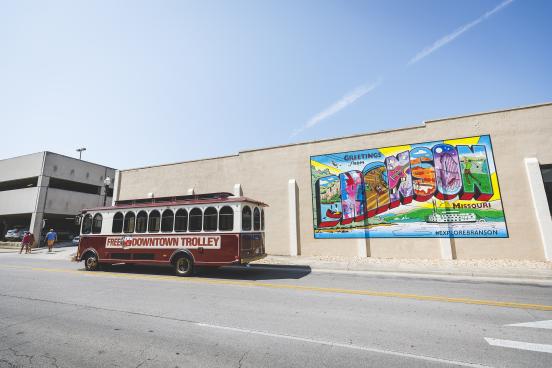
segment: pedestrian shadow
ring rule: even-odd
[[[288,279],[299,279],[304,277],[311,273],[311,268],[308,266],[290,266],[264,265],[262,266],[236,266],[208,267],[196,266],[193,277],[198,277],[216,279],[241,280],[256,281],[265,280]],[[117,264],[103,267],[101,271],[117,273],[125,273],[151,275],[173,276],[177,278],[172,267],[150,265]]]

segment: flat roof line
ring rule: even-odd
[[[102,167],[114,170],[116,170],[117,169],[111,167],[100,164],[85,160],[80,159],[62,154],[60,154],[55,152],[44,150],[46,151],[42,151],[16,156],[0,159],[0,161],[15,159],[27,156],[38,155],[50,154],[60,156],[66,158],[75,160]]]
[[[14,159],[23,157],[28,156],[36,155],[41,154],[43,155],[46,151],[40,151],[38,152],[31,153],[27,154],[24,154],[16,156],[0,159],[0,161],[2,161]]]
[[[109,169],[116,170],[116,169],[111,167],[86,160],[78,159],[75,157],[73,157],[61,154],[55,152],[47,151],[43,151],[47,154],[51,154],[74,160],[87,163],[90,164],[103,167]]]
[[[431,123],[440,122],[446,120],[453,120],[470,117],[477,116],[493,114],[506,112],[513,111],[529,109],[539,107],[548,106],[552,106],[552,102],[541,103],[528,105],[519,106],[511,108],[494,110],[486,111],[464,115],[456,115],[438,119],[426,120],[425,123]]]
[[[241,153],[246,153],[265,150],[276,149],[286,147],[313,144],[332,141],[346,139],[356,138],[360,137],[380,134],[385,133],[409,130],[421,128],[425,128],[425,123],[419,125],[406,126],[400,128],[386,129],[372,132],[364,133],[360,133],[352,135],[335,137],[309,141],[279,145],[261,148],[245,150],[238,152]]]
[[[328,138],[317,140],[308,141],[278,145],[274,146],[243,150],[240,151],[236,154],[214,157],[184,161],[181,161],[158,165],[153,165],[128,169],[120,170],[120,172],[133,171],[151,168],[169,166],[187,163],[212,160],[224,158],[236,157],[243,153],[247,153],[289,147],[327,142],[338,140],[356,138],[365,136],[409,130],[427,127],[427,124],[431,124],[447,120],[453,120],[470,117],[527,109],[546,106],[552,106],[552,102],[544,102],[546,103],[541,103],[496,110],[487,111],[463,115],[459,115],[423,121],[422,124],[416,125],[412,125],[403,127],[356,134],[352,135]]]
[[[169,166],[176,165],[184,163],[189,163],[201,161],[206,161],[219,159],[226,158],[236,157],[239,156],[239,152],[238,154],[233,154],[221,156],[212,157],[190,160],[184,161],[180,161],[169,163],[156,165],[152,165],[140,167],[119,170],[120,172],[131,171],[146,169],[151,168]]]
[[[293,146],[305,145],[344,139],[353,138],[397,131],[407,130],[420,128],[424,128],[425,124],[422,125],[410,126],[400,128],[384,130],[366,133],[361,133],[353,135],[337,137],[327,138],[319,140],[307,141],[266,147],[242,150],[235,154],[198,159],[174,162],[165,164],[155,165],[119,170],[120,172],[133,171],[151,168],[169,166],[196,162],[213,160],[225,158],[238,157],[240,154],[266,150],[276,149]]]

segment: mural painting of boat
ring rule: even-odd
[[[427,217],[426,222],[431,223],[448,223],[471,222],[477,222],[477,218],[475,213],[458,213],[458,211],[448,213],[440,214],[441,213],[432,214]]]
[[[435,200],[433,200],[433,213],[426,218],[426,223],[463,223],[478,222],[477,217],[475,213],[461,213],[458,211],[447,211],[444,213],[438,213]],[[479,221],[484,223],[484,220]]]
[[[336,212],[333,211],[329,209],[327,209],[326,213],[326,217],[336,219],[340,219],[342,217],[342,213],[338,211]]]

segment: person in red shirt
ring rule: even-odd
[[[30,253],[29,250],[30,248],[31,234],[29,231],[25,231],[21,244],[20,254],[22,253],[23,249],[24,247],[25,249],[25,253]]]
[[[32,248],[35,242],[35,238],[33,233],[29,232],[29,237],[26,249],[26,253],[27,253],[31,254],[32,250]]]

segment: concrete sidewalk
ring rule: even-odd
[[[70,261],[77,251],[77,246],[65,246],[61,247],[54,247],[52,252],[48,252],[48,247],[37,248],[33,248],[31,254],[25,254],[24,252],[19,256],[24,257],[31,257],[35,259],[45,259],[66,260]],[[3,248],[5,249],[0,249],[0,253],[13,253],[15,254],[19,253],[19,249],[13,249]]]
[[[21,242],[0,242],[0,253],[11,253],[18,252],[21,248]],[[61,241],[54,244],[54,249],[73,248],[76,252],[76,246],[73,245],[71,241]],[[33,252],[42,250],[47,248],[45,245],[38,248],[33,246]]]
[[[308,268],[314,272],[378,273],[412,275],[479,277],[517,279],[535,279],[552,281],[552,262],[500,260],[447,260],[425,259],[386,259],[350,257],[278,256],[272,255],[261,260],[251,263],[251,267],[257,268],[302,269]]]
[[[493,278],[513,281],[526,280],[539,280],[552,282],[552,262],[500,260],[453,260],[421,259],[386,259],[351,257],[279,256],[270,255],[263,259],[250,264],[253,269],[262,269],[300,271],[361,274],[379,274],[425,277],[436,277],[445,276],[467,278]],[[46,248],[34,249],[32,254],[28,255],[22,254],[21,257],[71,261],[77,250],[77,246],[68,246],[64,247],[55,247],[50,254]],[[0,253],[18,253],[19,249],[0,249]],[[231,266],[240,268],[243,266]]]

